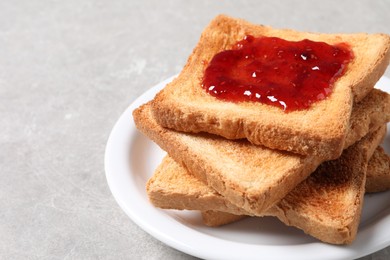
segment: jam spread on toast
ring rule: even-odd
[[[255,101],[279,107],[286,111],[302,110],[310,107],[312,103],[325,99],[332,91],[334,82],[345,73],[347,65],[353,58],[353,53],[347,43],[332,45],[322,42],[315,42],[307,39],[300,41],[294,42],[274,37],[259,37],[247,36],[242,40],[236,43],[231,50],[227,50],[217,53],[208,64],[204,74],[203,85],[207,92],[221,100],[236,102],[245,101]]]

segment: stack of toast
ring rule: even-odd
[[[207,26],[181,73],[149,102],[136,109],[132,114],[137,128],[168,153],[146,186],[151,203],[157,207],[165,209],[200,210],[205,224],[211,226],[225,225],[248,216],[275,216],[287,225],[296,227],[324,242],[335,244],[349,244],[354,240],[358,228],[365,192],[377,192],[390,189],[390,158],[379,145],[386,134],[386,125],[390,120],[390,95],[373,87],[388,67],[390,56],[390,36],[382,34],[319,34],[276,29],[266,26],[254,25],[243,20],[219,15]],[[353,57],[344,74],[333,83],[332,93],[324,99],[312,104],[309,108],[287,112],[279,108],[258,102],[230,102],[213,97],[202,88],[202,79],[208,63],[219,52],[229,49],[248,35],[259,37],[276,37],[290,41],[310,40],[330,44],[347,43],[353,52]]]

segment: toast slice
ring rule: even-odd
[[[349,130],[349,120],[353,103],[362,100],[371,89],[384,72],[389,62],[390,54],[390,36],[383,34],[325,34],[301,32],[290,30],[281,30],[259,25],[254,25],[243,20],[220,15],[215,18],[205,29],[200,39],[179,76],[164,88],[156,97],[152,104],[154,117],[160,125],[180,131],[196,133],[206,132],[222,136],[229,139],[239,139],[246,138],[254,144],[263,145],[270,148],[288,151],[306,155],[313,154],[327,160],[338,158],[344,147],[345,139]],[[243,39],[247,34],[255,37],[268,36],[278,37],[291,41],[297,41],[306,39],[334,44],[344,42],[350,45],[355,58],[349,63],[345,74],[334,83],[332,94],[325,99],[315,103],[308,109],[285,113],[282,109],[257,102],[230,102],[222,101],[208,94],[201,86],[204,73],[208,63],[214,55],[224,50],[231,49],[236,42]]]
[[[249,216],[245,215],[238,215],[226,212],[213,210],[207,210],[205,211],[201,211],[202,219],[204,224],[211,227],[218,227],[224,225],[230,224],[246,218]]]
[[[382,147],[378,146],[369,160],[366,173],[366,177],[365,192],[368,193],[382,192],[383,191],[390,190],[390,158],[385,152]],[[247,217],[246,215],[238,215],[227,212],[212,210],[201,211],[202,215],[203,221],[205,225],[214,227],[232,223],[238,221]],[[196,206],[187,204],[187,207],[181,204],[181,208],[194,208]],[[161,167],[165,168],[164,164],[167,165],[172,162],[163,162]],[[187,178],[188,173],[185,172],[186,175],[182,175],[183,178]],[[203,196],[197,193],[197,198],[202,198]],[[212,201],[211,197],[208,197],[208,201]],[[194,177],[191,175],[189,178],[192,180]],[[179,195],[176,195],[176,201]],[[174,167],[170,166],[170,170]],[[199,200],[196,204],[200,204]],[[196,191],[193,188],[192,192]],[[164,171],[162,168],[160,171]],[[171,208],[166,206],[165,208]],[[176,166],[178,164],[175,162]],[[187,182],[187,184],[192,182]],[[185,197],[189,196],[187,194]]]
[[[165,209],[194,210],[198,210],[205,211],[209,210],[220,211],[235,214],[249,214],[244,210],[231,203],[213,189],[205,184],[190,173],[182,166],[176,162],[170,157],[166,155],[156,170],[154,174],[147,183],[146,188],[150,201],[157,207]],[[380,147],[378,147],[369,162],[370,168],[375,169],[382,169],[388,162],[388,157]],[[368,175],[367,173],[367,185],[369,180],[378,185],[383,178],[382,171],[375,171]],[[379,189],[366,186],[366,192],[377,192]],[[379,137],[375,141],[379,140],[381,133],[378,131],[375,136]],[[385,172],[386,178],[390,178],[390,173]],[[329,163],[323,162],[325,170]],[[377,143],[373,142],[369,144],[373,146]],[[339,169],[334,173],[339,174]],[[311,178],[310,175],[306,181]],[[267,212],[263,215],[269,215]],[[369,151],[368,156],[370,155],[371,151]],[[353,168],[351,163],[351,168]]]
[[[352,242],[356,234],[359,222],[365,187],[367,163],[375,149],[382,140],[386,132],[386,127],[382,127],[368,135],[360,141],[344,151],[339,159],[325,162],[319,166],[315,172],[307,179],[300,184],[276,205],[268,210],[264,215],[275,216],[288,225],[297,227],[309,234],[325,242],[336,244],[347,244]],[[216,209],[232,213],[239,213],[233,208],[229,207],[230,203],[212,189],[200,182],[172,159],[167,156],[147,185],[148,194],[152,203],[159,207],[163,204],[164,208],[201,210],[208,209]],[[221,213],[222,217],[231,221],[237,220],[238,216]],[[214,218],[219,215],[214,214]]]
[[[390,189],[390,157],[385,152],[382,147],[378,147],[375,151],[370,160],[368,165],[366,174],[367,178],[366,183],[366,192],[370,193],[374,192],[378,192],[385,191]]]
[[[217,227],[233,223],[239,221],[248,217],[247,215],[238,215],[226,212],[215,210],[204,210],[206,211],[201,211],[203,223],[207,226],[212,227]]]
[[[150,179],[147,190],[151,201],[156,207],[167,209],[196,209],[203,210],[202,213],[203,222],[208,226],[214,227],[232,223],[247,217],[247,215],[236,215],[240,210],[233,205],[235,209],[235,214],[229,213],[231,209],[227,210],[228,212],[213,210],[226,202],[220,200],[220,195],[210,188],[206,186],[192,175],[187,172],[183,167],[178,164],[170,157],[165,157],[160,165],[156,170],[155,175]],[[390,158],[385,152],[382,147],[378,146],[368,163],[366,175],[365,193],[372,193],[390,190]],[[232,204],[227,203],[223,207],[232,207]],[[158,183],[164,183],[164,186],[154,184]],[[208,205],[206,211],[204,205]],[[174,194],[174,198],[170,196]],[[175,185],[180,183],[180,186]]]
[[[183,165],[194,175],[238,207],[254,215],[261,215],[270,207],[287,195],[295,186],[306,178],[310,173],[314,171],[323,160],[313,155],[304,156],[282,151],[273,150],[262,146],[254,145],[244,140],[229,140],[212,135],[202,134],[197,135],[179,132],[164,128],[155,121],[149,103],[135,110],[133,114],[134,120],[138,129],[154,141],[176,161]],[[350,137],[346,138],[351,144],[363,137],[369,130],[373,130],[389,121],[390,111],[390,98],[388,94],[378,90],[373,90],[367,97],[356,105],[351,117],[351,125],[361,125],[355,128],[350,128]],[[360,112],[355,114],[355,110]]]

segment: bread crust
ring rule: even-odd
[[[365,193],[375,193],[390,190],[390,158],[381,146],[378,146],[369,160],[366,173]],[[237,215],[239,211],[229,210],[235,214],[226,212],[214,210],[205,210],[204,205],[209,205],[206,203],[200,203],[203,207],[196,207],[192,204],[181,205],[180,209],[195,209],[202,210],[201,212],[204,224],[208,226],[215,227],[232,223],[248,217],[247,215]],[[166,169],[164,165],[168,164],[167,159],[164,159],[160,166],[160,172],[156,171],[155,176],[157,176],[163,172],[172,174],[172,173],[181,169],[169,168],[171,169]],[[175,205],[172,201],[176,201],[181,199],[178,193],[176,199],[170,200],[170,205],[165,205],[165,207],[160,207],[161,204],[151,201],[156,207],[171,209],[173,208],[177,209]],[[181,170],[182,177],[186,180],[186,185],[192,185],[191,180],[196,178],[190,177]],[[207,209],[220,209],[220,205],[210,204],[214,207],[207,207]],[[155,195],[154,191],[150,191],[151,197],[157,196],[161,198],[161,193]],[[220,199],[216,200],[208,198],[214,202]],[[194,198],[188,198],[191,202]],[[189,196],[189,192],[184,196]],[[205,186],[202,182],[201,185]],[[215,196],[216,198],[219,194]],[[190,180],[190,183],[187,181]],[[198,185],[199,183],[194,184]]]
[[[238,141],[227,140],[216,136],[202,134],[196,135],[173,131],[162,127],[154,120],[149,103],[135,110],[133,116],[138,129],[153,140],[173,158],[187,169],[199,179],[214,189],[238,207],[242,208],[253,215],[261,215],[269,208],[284,197],[299,183],[305,179],[324,159],[314,156],[305,156],[274,150],[261,146],[252,145],[244,140]],[[390,111],[389,100],[385,99],[384,103],[367,102],[372,105],[365,108],[364,112],[352,118],[368,125],[367,129],[378,127],[371,122],[381,122],[381,126],[390,119]],[[379,114],[369,112],[376,110],[378,106],[383,106],[385,113]],[[362,136],[354,134],[355,141],[359,140]],[[378,95],[374,95],[370,97],[375,100]],[[372,90],[376,93],[382,93],[378,90]],[[362,119],[368,117],[367,121]]]
[[[371,193],[376,192],[380,192],[385,191],[390,189],[390,157],[386,153],[382,147],[378,147],[375,151],[368,165],[367,170],[366,192]]]
[[[211,227],[215,227],[232,223],[243,219],[247,217],[248,216],[242,215],[237,215],[225,212],[219,211],[209,210],[205,210],[207,211],[201,211],[203,222],[206,225]]]
[[[349,125],[349,129],[344,146],[346,148],[353,144],[358,140],[377,127],[382,125],[388,120],[384,119],[389,115],[390,111],[390,95],[387,93],[377,89],[373,89],[363,100],[354,104],[353,109],[351,116]]]
[[[345,151],[339,159],[322,163],[311,176],[299,185],[277,204],[266,212],[265,216],[275,216],[288,225],[298,227],[308,234],[328,243],[339,244],[350,244],[355,237],[360,219],[361,210],[363,202],[364,188],[366,177],[366,170],[368,159],[374,152],[375,147],[381,142],[386,132],[386,128],[382,127]],[[214,190],[204,184],[189,173],[171,158],[166,156],[147,185],[148,196],[154,205],[161,208],[202,210],[202,216],[205,224],[211,226],[227,224],[244,218],[241,209],[232,204]],[[375,179],[376,175],[369,178]]]
[[[365,193],[375,193],[390,190],[390,158],[381,146],[378,146],[375,150],[368,163],[366,175]],[[203,207],[196,207],[192,204],[186,204],[186,206],[182,205],[181,209],[194,209],[201,210],[204,223],[209,226],[215,227],[231,223],[242,219],[248,216],[237,215],[239,211],[230,210],[226,212],[209,209],[222,209],[219,205],[223,204],[212,205],[215,207],[209,207],[205,208],[206,203],[200,203]],[[190,180],[195,179],[192,175],[188,175],[181,170],[180,167],[175,169],[174,168],[166,169],[166,165],[169,163],[165,157],[160,166],[160,171],[155,171],[156,175],[152,179],[161,174],[169,172],[171,174],[176,171],[180,173],[183,179],[187,180],[185,185],[193,185]],[[159,203],[153,205],[162,208],[170,209],[174,208],[177,209],[172,200],[170,206],[161,207]],[[178,193],[177,196],[174,200],[180,200],[181,197]],[[151,196],[161,196],[161,194],[154,194]],[[216,192],[215,196],[220,196]],[[187,197],[190,193],[186,193]],[[175,161],[174,164],[178,165]],[[172,188],[175,190],[178,188]],[[151,193],[155,193],[152,190]],[[227,212],[235,212],[233,213],[229,213]],[[204,188],[203,182],[202,184]]]
[[[353,102],[358,102],[364,98],[384,72],[389,62],[390,54],[390,36],[382,34],[369,35],[365,34],[325,34],[301,32],[290,30],[282,30],[260,25],[254,25],[242,20],[220,15],[214,19],[204,31],[197,46],[192,53],[180,75],[164,88],[156,97],[152,104],[154,116],[160,125],[180,131],[196,133],[205,132],[219,135],[229,139],[237,139],[246,138],[254,144],[263,145],[273,149],[284,150],[306,155],[313,154],[327,160],[337,158],[342,152],[348,129],[348,124]],[[248,102],[233,103],[219,100],[206,93],[201,86],[203,72],[207,64],[216,53],[229,48],[236,42],[249,34],[256,36],[274,36],[293,41],[300,40],[307,38],[316,41],[322,41],[332,44],[343,42],[349,43],[354,53],[355,57],[348,66],[346,73],[334,84],[333,93],[326,99],[320,102],[316,102],[310,109],[285,113],[281,109],[260,103]]]
[[[270,213],[280,219],[283,223],[300,228],[305,232],[325,242],[336,244],[349,244],[355,239],[360,219],[361,211],[363,204],[366,179],[366,172],[368,161],[375,149],[383,139],[387,129],[383,127],[369,135],[361,141],[345,150],[339,159],[325,162],[305,181],[299,185],[284,199],[273,208]]]

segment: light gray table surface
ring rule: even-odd
[[[0,4],[0,168],[3,172],[0,176],[0,259],[193,259],[193,257],[172,249],[143,231],[122,211],[114,199],[107,185],[104,168],[104,154],[106,142],[113,125],[128,105],[149,88],[164,79],[179,72],[196,43],[202,30],[215,15],[222,13],[246,19],[251,22],[308,31],[331,32],[382,32],[390,34],[390,0],[374,1],[246,1],[125,1],[81,0],[55,1],[12,1],[2,0]],[[390,259],[390,247],[388,247],[362,259]],[[390,76],[389,69],[385,75]]]

